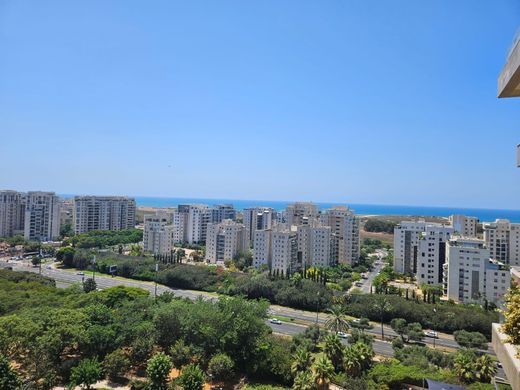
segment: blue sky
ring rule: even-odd
[[[520,99],[497,100],[497,79],[520,21],[520,4],[516,1],[460,0],[400,1],[128,1],[0,1],[0,188],[53,190],[57,192],[244,199],[337,201],[342,202],[503,208],[520,208],[520,169],[515,168],[515,146],[520,140]]]

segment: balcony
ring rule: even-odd
[[[498,359],[502,364],[507,377],[513,389],[520,389],[520,359],[516,357],[518,350],[516,346],[505,342],[507,336],[500,331],[500,324],[494,323],[492,326],[492,344]]]
[[[498,78],[498,98],[515,97],[520,96],[520,31],[515,38],[511,49],[507,58],[507,61]]]

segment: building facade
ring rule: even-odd
[[[246,249],[246,241],[245,226],[230,220],[225,220],[219,223],[209,223],[207,227],[206,250],[206,260],[214,264],[218,262],[223,262],[227,260],[231,260],[238,254]]]
[[[287,206],[285,213],[285,222],[290,226],[306,225],[311,221],[318,219],[319,214],[318,208],[314,203],[310,202],[295,202]]]
[[[17,235],[24,235],[25,204],[25,194],[16,191],[8,190],[2,190],[0,193],[0,237],[11,237]]]
[[[444,265],[444,291],[448,298],[456,302],[465,303],[477,302],[481,303],[485,300],[498,304],[509,287],[511,282],[511,276],[509,270],[502,263],[490,258],[490,251],[486,246],[484,241],[473,238],[453,237],[448,242],[446,246],[446,262]]]
[[[477,229],[479,221],[477,217],[470,217],[463,215],[457,214],[459,215],[452,215],[449,217],[449,221],[455,232],[465,237],[477,237]]]
[[[172,253],[174,239],[173,235],[172,214],[164,211],[159,211],[155,214],[145,215],[144,220],[143,242],[144,246],[144,251],[150,253],[163,255]]]
[[[262,230],[271,229],[275,221],[275,210],[271,208],[265,207],[257,207],[253,208],[247,208],[243,210],[243,223],[246,229],[246,238],[248,245],[254,247],[254,243],[255,231]]]
[[[74,199],[73,219],[75,233],[79,234],[94,230],[120,230],[134,228],[136,224],[136,204],[133,198],[118,196],[76,196]]]
[[[342,206],[338,206],[327,210],[320,215],[321,223],[325,226],[329,226],[331,230],[331,264],[354,264],[359,261],[360,253],[360,228],[359,219],[348,207]]]
[[[454,227],[441,225],[428,225],[422,233],[418,242],[418,255],[416,265],[416,269],[412,269],[412,273],[416,275],[417,284],[440,285],[443,283],[443,268],[446,257],[446,244],[455,231]]]
[[[486,223],[483,224],[484,238],[487,248],[489,249],[491,258],[495,259],[501,262],[515,266],[520,266],[520,224],[512,223],[508,220],[504,219],[498,219],[494,222]]]
[[[24,228],[24,238],[28,240],[43,241],[52,241],[57,239],[60,234],[60,201],[54,192],[31,191],[26,194],[25,199]]]
[[[214,205],[211,210],[211,217],[210,222],[215,223],[219,223],[225,220],[229,220],[236,221],[236,211],[233,206],[234,205],[228,204],[220,204],[218,205]]]

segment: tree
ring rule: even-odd
[[[374,336],[371,335],[366,333],[363,329],[353,329],[350,336],[348,340],[349,344],[355,344],[359,342],[363,343],[369,346],[372,346],[373,342]]]
[[[311,353],[305,348],[299,347],[296,351],[293,356],[293,361],[291,365],[291,371],[295,377],[299,373],[307,370],[311,365],[313,361],[313,357]]]
[[[372,360],[374,353],[371,346],[369,346],[363,343],[356,343],[350,347],[345,350],[344,363],[345,369],[349,375],[356,376],[360,376],[364,372],[369,369],[372,364]]]
[[[73,266],[73,262],[75,251],[75,249],[71,247],[62,247],[57,251],[56,256],[56,260],[62,263],[64,266],[71,267]]]
[[[180,368],[185,365],[189,363],[193,354],[192,350],[190,346],[186,345],[183,339],[178,339],[172,346],[169,351],[173,364],[176,368]]]
[[[390,311],[392,307],[389,301],[386,297],[382,296],[376,301],[376,302],[374,307],[378,314],[380,319],[381,327],[381,336],[384,341],[384,320],[386,313]]]
[[[87,293],[94,291],[96,291],[97,287],[97,284],[94,279],[90,278],[88,278],[84,281],[83,288],[84,292]]]
[[[330,334],[325,337],[323,351],[334,367],[334,368],[337,373],[340,369],[343,363],[344,348],[339,337],[335,334]]]
[[[222,381],[231,378],[234,374],[234,363],[232,359],[228,355],[224,353],[220,353],[213,356],[210,360],[208,364],[208,373],[213,380]]]
[[[482,333],[478,332],[469,332],[465,330],[458,330],[453,333],[456,342],[461,346],[467,348],[487,349],[487,339]]]
[[[405,319],[401,318],[393,318],[390,323],[391,327],[401,338],[404,343],[406,341],[405,337],[407,330],[407,322]]]
[[[15,371],[11,366],[8,359],[4,356],[0,354],[0,390],[17,390],[21,384],[20,379]]]
[[[114,381],[124,376],[125,373],[129,370],[130,366],[130,361],[124,350],[118,349],[107,355],[103,361],[103,372],[107,375],[109,379],[114,380]]]
[[[349,326],[348,321],[345,315],[343,307],[339,305],[333,305],[331,308],[327,309],[329,316],[326,323],[326,327],[336,333],[339,332],[344,332],[348,330]],[[298,275],[300,274],[295,274]]]
[[[475,366],[475,355],[472,351],[468,350],[459,350],[456,355],[454,362],[454,370],[457,376],[462,382],[466,383],[470,383],[474,381],[476,377]]]
[[[492,379],[495,375],[497,371],[496,363],[492,357],[486,354],[484,354],[478,358],[475,362],[475,367],[476,377],[478,381],[486,383],[490,383]]]
[[[168,388],[166,383],[169,374],[173,366],[171,358],[163,353],[159,352],[154,355],[153,357],[148,360],[146,371],[147,376],[150,381],[150,390],[162,390]]]
[[[329,386],[329,384],[334,375],[334,367],[329,359],[324,356],[320,356],[314,363],[312,367],[313,377],[314,381],[318,388],[326,390]]]
[[[40,264],[41,260],[39,256],[33,256],[31,260],[32,265],[34,266],[38,266]]]
[[[505,319],[502,328],[503,332],[508,335],[508,342],[516,345],[520,345],[520,286],[513,283],[511,287],[505,298],[505,306],[504,315]],[[520,353],[516,356],[520,357]]]
[[[198,365],[191,364],[187,366],[183,369],[178,381],[182,389],[187,390],[201,390],[203,386],[205,381],[205,377],[203,372]]]
[[[292,388],[295,390],[312,390],[315,388],[315,384],[313,381],[313,377],[310,371],[300,371],[296,376],[294,380]]]
[[[101,367],[98,361],[94,358],[95,359],[85,359],[81,361],[76,367],[72,368],[71,375],[71,383],[76,386],[81,386],[88,390],[91,388],[91,385],[95,384],[98,380],[102,378],[102,372]]]

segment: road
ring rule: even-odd
[[[42,274],[55,280],[58,287],[66,287],[76,283],[81,283],[83,278],[93,277],[92,272],[89,271],[83,276],[76,273],[54,268],[48,269],[46,265],[42,265]],[[155,283],[118,278],[114,278],[102,274],[96,273],[95,278],[98,288],[106,288],[121,285],[145,289],[154,295]],[[289,308],[275,305],[271,305],[269,309],[270,315],[285,317],[298,321],[302,321],[308,323],[312,323],[316,322],[316,313]],[[216,299],[215,295],[204,292],[171,288],[161,285],[157,285],[157,294],[161,294],[165,292],[171,292],[177,296],[192,299],[200,297],[207,299]],[[30,262],[12,261],[7,262],[0,260],[0,267],[10,266],[16,271],[26,271],[38,273],[39,269],[31,265]],[[446,347],[455,349],[460,348],[451,335],[439,333],[439,338],[435,340],[436,346]],[[385,336],[396,337],[398,336],[390,327],[385,325],[384,330]],[[328,316],[324,313],[319,313],[318,318],[318,324],[323,326]],[[377,336],[381,334],[380,326],[373,326],[375,327],[366,332]],[[427,344],[433,344],[433,339],[426,337],[423,341]],[[494,355],[493,350],[489,344],[487,353]],[[374,270],[372,280],[375,275],[376,270]],[[367,282],[372,279],[368,278]],[[379,340],[378,342],[385,343]]]

